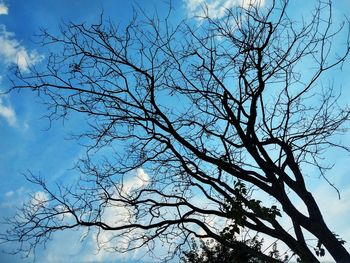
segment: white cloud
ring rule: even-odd
[[[42,191],[37,191],[39,192],[35,192],[32,197],[30,202],[32,207],[34,208],[38,208],[44,206],[48,201],[48,197],[46,193]]]
[[[15,113],[13,109],[9,106],[4,105],[2,100],[0,97],[0,116],[4,118],[9,125],[13,127],[16,126],[17,122],[16,114]]]
[[[113,249],[117,248],[121,250],[127,250],[131,240],[136,236],[142,236],[144,232],[143,230],[134,230],[129,233],[125,232],[122,236],[115,237],[116,233],[112,231],[102,231],[97,233],[92,236],[90,241],[95,251],[99,252],[92,257],[90,253],[85,260],[88,262],[103,262],[111,260],[115,257]],[[112,202],[104,208],[102,219],[103,221],[111,226],[120,226],[127,223],[129,221],[133,221],[134,213],[130,208],[126,207],[124,203]],[[122,193],[129,195],[135,190],[144,188],[146,186],[150,183],[150,177],[142,168],[138,168],[129,173],[127,176],[131,176],[123,183]],[[125,253],[121,254],[120,258],[126,259],[134,256],[137,251],[132,252],[134,253]]]
[[[93,229],[80,228],[75,231],[65,231],[55,233],[52,241],[48,243],[47,249],[42,251],[38,258],[42,259],[46,262],[50,262],[54,263],[68,261],[73,262],[77,261],[82,262],[112,262],[116,261],[125,262],[129,259],[137,258],[138,250],[125,253],[116,253],[114,249],[118,248],[126,250],[131,239],[136,236],[142,236],[144,232],[141,230],[137,230],[130,233],[126,233],[122,236],[117,236],[120,232],[108,231],[100,231]],[[113,226],[119,226],[127,223],[127,220],[132,220],[133,214],[124,204],[116,202],[112,202],[103,209],[102,221]],[[124,183],[123,194],[129,194],[134,190],[144,187],[150,182],[150,178],[142,168],[134,170],[127,174],[127,178]],[[33,208],[38,208],[46,205],[48,198],[47,194],[41,191],[39,191],[32,195],[31,202]],[[57,211],[65,211],[65,208],[61,206],[56,206]],[[144,252],[142,255],[146,253],[146,248],[140,248]],[[72,216],[66,215],[68,220]],[[61,251],[65,251],[64,255]]]
[[[8,13],[8,7],[4,2],[0,2],[0,15],[7,15]]]
[[[206,10],[207,10],[209,16],[213,18],[220,18],[224,16],[227,9],[232,8],[236,6],[248,7],[250,5],[257,5],[262,6],[265,4],[265,0],[184,0],[185,5],[187,12],[189,16],[194,16],[199,17],[203,16]]]
[[[19,120],[15,110],[11,105],[9,97],[6,95],[1,94],[1,88],[0,90],[0,127],[3,120],[5,120],[6,121],[8,125],[21,131],[22,132],[24,132],[28,130],[30,126],[29,125],[26,120]],[[1,79],[0,82],[1,84]]]
[[[14,37],[13,33],[7,31],[5,25],[0,25],[0,57],[6,65],[17,64],[21,71],[27,71],[29,67],[36,64],[42,60],[43,56],[39,54],[35,51],[27,51],[25,47],[20,44]]]
[[[150,180],[149,176],[148,175],[142,168],[137,168],[139,169],[134,170],[131,175],[132,177],[124,182],[123,187],[124,192],[128,194],[130,194],[131,191],[135,189],[138,189],[144,187],[149,184]]]
[[[13,38],[14,34],[7,31],[5,25],[0,25],[0,66],[7,66],[11,64],[17,64],[20,70],[24,71],[28,70],[28,67],[35,64],[43,58],[35,51],[31,52],[27,52],[25,48],[19,44],[19,42]],[[0,88],[0,122],[1,118],[5,119],[8,124],[12,127],[20,128],[23,130],[27,130],[29,127],[28,123],[24,122],[19,124],[17,118],[15,110],[11,106],[8,99],[8,95],[1,94],[2,90]],[[0,74],[0,85],[3,78]]]

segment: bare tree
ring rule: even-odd
[[[197,24],[188,20],[172,26],[169,18],[137,16],[123,29],[102,17],[98,24],[66,24],[58,37],[43,31],[43,43],[60,50],[49,55],[44,71],[33,67],[28,75],[17,71],[14,89],[31,89],[46,98],[51,110],[50,119],[65,118],[69,112],[78,112],[87,117],[90,129],[80,136],[90,140],[86,157],[77,166],[82,178],[76,185],[50,189],[42,178],[30,177],[33,182],[42,186],[48,198],[29,202],[12,221],[12,226],[4,239],[21,242],[21,249],[33,249],[37,245],[48,240],[55,231],[80,227],[97,228],[100,232],[109,231],[113,233],[112,239],[125,240],[112,248],[118,251],[126,251],[148,245],[151,251],[159,241],[170,245],[170,254],[174,253],[193,236],[204,238],[209,237],[228,247],[246,249],[250,247],[222,236],[224,226],[226,235],[237,235],[243,227],[277,239],[284,243],[304,262],[319,262],[312,246],[323,254],[325,248],[337,262],[350,262],[350,256],[343,243],[328,227],[312,194],[306,186],[304,169],[311,165],[317,168],[321,177],[327,168],[319,161],[324,151],[330,147],[349,149],[334,142],[334,135],[345,132],[343,125],[349,118],[349,109],[339,107],[331,87],[321,88],[321,77],[332,68],[342,65],[349,52],[349,37],[345,38],[343,54],[337,54],[332,46],[333,39],[349,27],[349,23],[332,27],[331,2],[319,1],[312,15],[301,22],[295,21],[287,15],[288,0],[274,1],[267,6],[250,5],[227,10],[225,16],[217,20],[205,14]],[[135,171],[140,174],[145,170],[149,176],[139,176],[142,183],[128,187],[125,181]],[[110,210],[125,214],[121,220],[109,220],[106,215]],[[295,205],[296,196],[306,206],[307,212],[300,212]],[[255,196],[256,192],[272,197],[276,205]],[[305,237],[306,232],[315,238],[315,244],[308,244]],[[291,225],[287,227],[281,224],[281,217],[288,219]],[[102,159],[97,153],[104,148],[108,153]],[[313,66],[306,70],[302,65],[307,63]]]

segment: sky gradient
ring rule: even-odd
[[[0,95],[0,180],[0,216],[11,216],[24,200],[28,199],[28,193],[43,194],[39,189],[26,181],[24,175],[28,170],[45,177],[50,185],[59,182],[69,182],[74,172],[70,169],[84,152],[84,148],[75,141],[69,140],[70,134],[79,132],[85,124],[79,116],[73,115],[66,121],[59,120],[50,124],[45,116],[48,112],[41,100],[34,93],[26,91]],[[47,49],[39,45],[37,35],[43,27],[53,33],[58,32],[60,24],[70,21],[77,22],[95,22],[101,12],[107,17],[120,24],[126,23],[132,18],[133,4],[142,8],[146,14],[152,14],[156,10],[160,13],[167,11],[167,5],[161,0],[141,0],[137,1],[117,0],[36,0],[32,1],[22,0],[0,0],[0,91],[5,91],[11,88],[10,78],[10,68],[16,64],[22,72],[26,72],[29,66],[38,65],[46,60]],[[313,171],[307,171],[309,184],[324,213],[326,221],[346,242],[346,248],[350,251],[350,229],[348,221],[350,214],[350,155],[343,152],[330,151],[326,156],[330,163],[336,164],[327,177],[340,191],[342,199],[338,200],[336,192],[323,180],[313,175]],[[142,250],[130,254],[118,255],[104,251],[98,253],[94,238],[90,236],[81,241],[82,230],[58,233],[46,248],[39,248],[36,255],[36,262],[106,262],[116,260],[123,262],[139,262],[146,251]],[[350,68],[348,60],[341,71],[337,69],[327,76],[337,89],[342,87],[343,91],[340,103],[348,104],[350,96]],[[174,20],[199,15],[201,11],[200,6],[205,0],[173,0]],[[238,0],[206,1],[211,15],[219,18],[226,9],[243,2]],[[350,0],[334,2],[334,23],[341,21],[350,9]],[[297,0],[292,3],[289,14],[297,19],[306,15],[309,5]],[[0,262],[32,262],[33,258],[23,261],[19,255],[9,255],[0,251]],[[130,184],[140,183],[137,176],[146,176],[141,170],[136,172]],[[350,134],[341,139],[344,144],[350,145]],[[9,249],[12,245],[0,245],[0,250]],[[0,224],[0,232],[4,231],[6,225]],[[335,45],[342,46],[341,38]],[[142,259],[147,263],[147,256]]]

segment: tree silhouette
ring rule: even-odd
[[[48,197],[43,199],[32,198],[11,221],[12,226],[3,239],[21,242],[20,250],[30,250],[50,239],[53,233],[60,230],[82,227],[98,229],[100,235],[108,231],[112,233],[111,240],[119,240],[111,249],[121,252],[148,245],[151,252],[160,241],[169,245],[169,256],[174,255],[192,237],[211,238],[228,248],[234,248],[238,244],[219,234],[225,226],[233,237],[242,228],[253,230],[284,242],[304,262],[320,262],[312,246],[318,243],[326,249],[337,262],[350,262],[350,256],[340,239],[329,229],[312,194],[305,183],[305,168],[311,165],[317,168],[321,177],[327,168],[319,160],[328,147],[348,148],[334,142],[334,135],[345,131],[342,125],[349,119],[349,109],[338,107],[337,98],[331,88],[321,88],[321,77],[332,68],[342,65],[349,53],[349,36],[345,40],[343,53],[335,52],[331,42],[350,25],[332,26],[331,2],[320,1],[308,19],[295,22],[287,13],[288,1],[273,1],[266,6],[250,5],[227,10],[224,17],[216,19],[204,14],[199,23],[184,21],[176,25],[171,24],[169,15],[165,19],[136,15],[124,29],[102,16],[97,24],[65,24],[57,37],[43,30],[43,43],[60,51],[50,53],[45,69],[31,68],[30,73],[17,71],[13,89],[32,89],[44,97],[50,108],[50,119],[65,118],[71,112],[77,112],[86,117],[90,128],[80,135],[89,141],[86,157],[77,164],[77,171],[82,175],[78,184],[51,189],[42,177],[28,176],[29,180],[41,186]],[[300,212],[295,204],[296,197],[306,206],[307,212]],[[315,238],[315,244],[307,244],[305,236],[306,231]],[[138,174],[138,183],[130,184],[132,174]],[[290,226],[281,225],[281,218],[289,222]],[[102,158],[98,153],[103,150],[108,153]],[[116,215],[114,219],[106,216],[112,214]],[[313,65],[306,70],[303,65]]]
[[[212,240],[208,240],[205,242],[202,240],[200,240],[200,246],[193,238],[192,241],[191,247],[189,251],[185,251],[182,260],[183,263],[219,263],[223,262],[228,263],[267,263],[272,262],[276,263],[280,262],[287,262],[289,258],[286,254],[283,261],[281,259],[275,242],[273,248],[269,253],[269,258],[264,258],[260,257],[263,243],[263,239],[259,239],[257,235],[252,238],[238,242],[246,244],[252,250],[248,252],[246,249],[240,250],[238,246],[237,249],[234,249],[223,246],[223,245]],[[231,237],[231,239],[235,237]]]

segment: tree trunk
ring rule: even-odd
[[[349,252],[345,249],[341,242],[337,238],[333,232],[331,232],[324,222],[315,222],[313,232],[317,238],[319,238],[320,241],[328,251],[337,263],[349,263],[350,261],[350,256]]]
[[[309,225],[309,230],[314,236],[318,238],[322,245],[326,248],[333,258],[337,263],[350,263],[350,255],[341,242],[336,236],[328,227],[324,220],[320,210],[315,200],[309,191],[306,197],[311,221]]]

